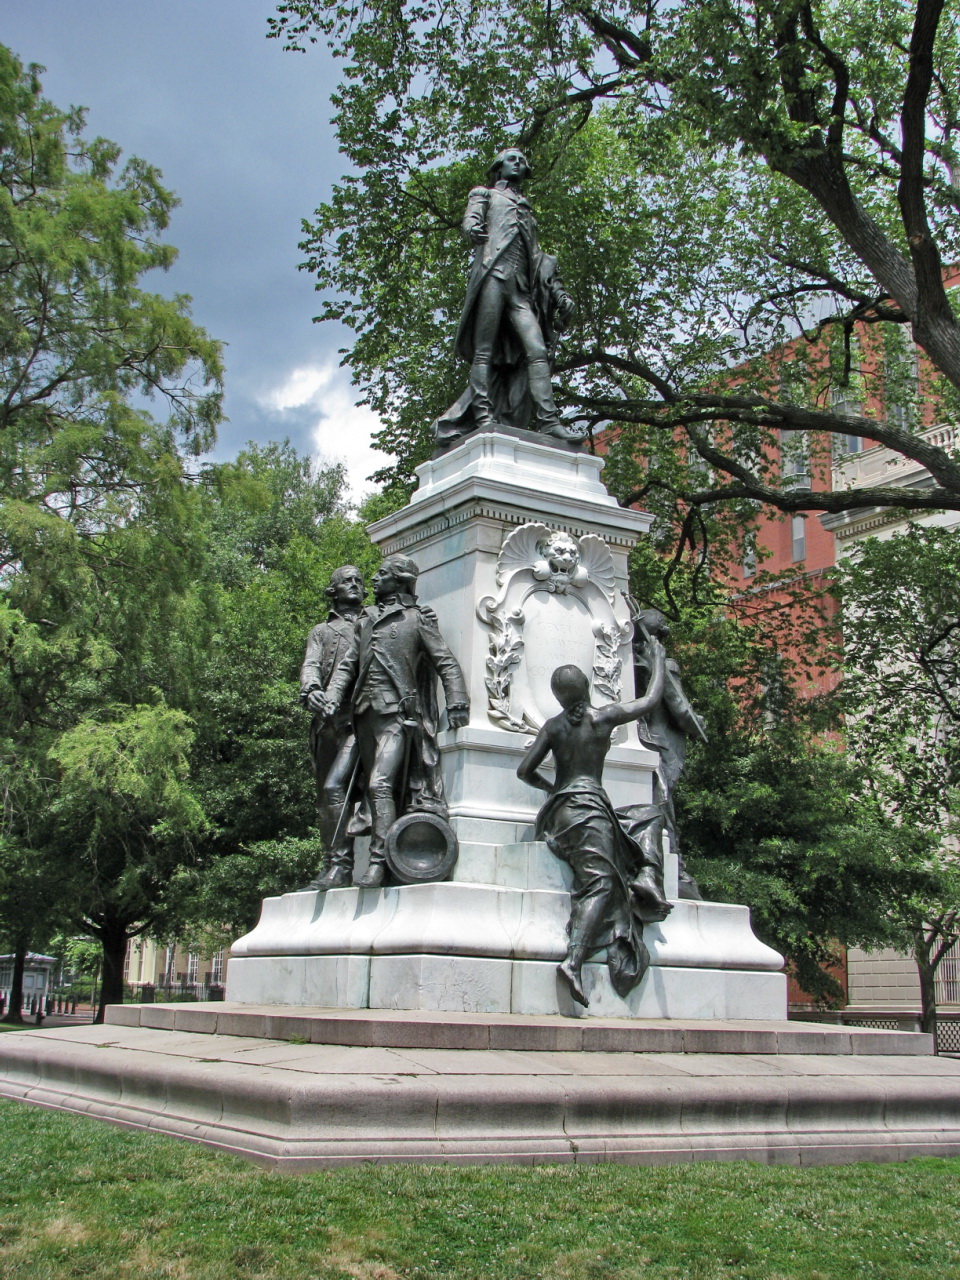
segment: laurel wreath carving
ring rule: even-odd
[[[596,639],[595,660],[593,670],[594,688],[605,696],[610,702],[619,702],[621,697],[622,663],[618,650],[631,629],[629,624],[622,625],[616,622],[605,625],[599,621],[594,624],[593,631]]]
[[[509,692],[514,672],[520,661],[524,646],[521,630],[524,619],[522,611],[518,608],[505,616],[489,609],[485,612],[485,619],[494,630],[490,643],[490,651],[485,663],[487,673],[485,684],[489,698],[488,712],[490,719],[504,728],[514,732],[537,732],[537,727],[523,710],[519,719],[511,713]]]

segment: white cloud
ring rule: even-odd
[[[347,469],[349,494],[355,501],[374,488],[367,477],[388,463],[389,457],[373,447],[370,437],[380,426],[380,421],[372,411],[355,403],[356,391],[350,384],[348,375],[333,360],[322,364],[297,367],[285,375],[283,381],[258,397],[260,404],[276,416],[282,427],[285,414],[302,424],[305,418],[316,456],[325,462],[343,462]]]

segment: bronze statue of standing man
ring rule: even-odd
[[[559,276],[556,258],[541,252],[533,211],[520,186],[532,171],[522,151],[509,147],[495,158],[488,173],[488,184],[471,190],[462,226],[463,234],[476,248],[456,341],[456,353],[470,365],[469,385],[452,407],[433,424],[436,441],[443,448],[474,430],[499,424],[532,430],[570,445],[581,445],[584,437],[560,420],[554,401],[551,380],[552,349],[558,335],[568,324],[575,307]]]
[[[309,742],[316,780],[318,822],[326,851],[323,866],[308,888],[321,890],[350,886],[352,879],[354,858],[352,837],[348,828],[348,792],[357,765],[358,751],[353,725],[348,710],[331,718],[326,712],[326,701],[323,696],[341,660],[350,648],[363,606],[365,586],[361,573],[354,565],[344,565],[333,572],[325,592],[329,604],[328,619],[311,630],[300,675],[300,700],[313,713]]]
[[[373,578],[374,606],[363,611],[354,625],[349,645],[318,704],[332,721],[349,710],[355,731],[372,825],[368,870],[358,884],[363,888],[383,886],[387,876],[386,841],[395,820],[405,812],[422,811],[446,819],[447,811],[440,769],[436,684],[438,676],[445,696],[449,727],[462,728],[469,720],[469,699],[465,679],[457,660],[439,632],[436,616],[429,608],[418,604],[415,592],[419,567],[408,556],[396,555],[386,558]]]

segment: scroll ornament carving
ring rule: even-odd
[[[523,631],[527,620],[524,606],[533,594],[568,596],[579,605],[594,642],[592,684],[605,701],[620,701],[622,669],[619,647],[632,636],[632,622],[615,617],[616,575],[611,551],[600,537],[590,533],[578,538],[535,521],[515,529],[504,542],[497,564],[497,594],[480,599],[477,608],[479,618],[491,631],[485,682],[489,700],[488,711],[491,721],[513,732],[536,732],[544,718],[535,706],[517,705],[513,684],[527,654]]]

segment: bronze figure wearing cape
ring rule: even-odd
[[[352,640],[319,701],[329,719],[349,704],[372,821],[369,866],[359,886],[380,887],[387,877],[386,850],[387,836],[398,817],[412,810],[447,817],[436,737],[439,717],[435,686],[438,675],[443,687],[450,727],[462,727],[469,719],[469,698],[461,667],[439,632],[435,613],[416,602],[415,587],[419,567],[405,555],[394,555],[385,560],[373,578],[375,605],[363,611],[356,624]]]
[[[509,148],[498,155],[489,170],[488,185],[471,190],[462,225],[463,234],[476,248],[456,340],[456,354],[470,365],[469,383],[455,403],[433,425],[438,446],[447,447],[474,430],[499,424],[534,431],[572,446],[580,446],[584,436],[559,419],[550,380],[554,345],[575,307],[559,276],[556,258],[540,250],[533,211],[520,186],[531,170],[523,152]]]

